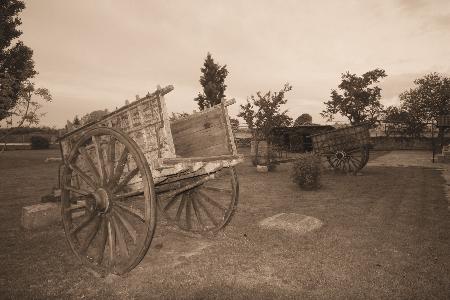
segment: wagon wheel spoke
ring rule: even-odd
[[[106,249],[106,247],[108,236],[107,221],[105,217],[102,218],[102,224],[101,222],[100,229],[101,233],[100,242],[98,250],[98,256],[96,262],[97,264],[101,264],[103,260],[104,256],[104,253]]]
[[[107,148],[107,161],[106,166],[108,177],[108,183],[114,177],[115,157],[115,151],[116,139],[112,136],[111,135]]]
[[[198,200],[196,198],[192,198],[191,203],[192,201],[192,206],[194,210],[194,213],[196,217],[198,223],[204,231],[205,227],[206,229],[205,223],[204,223],[200,212],[199,207],[197,203]]]
[[[345,172],[346,171],[345,168],[346,168],[345,165],[346,160],[347,159],[344,158],[340,159],[340,164],[339,164],[341,171]]]
[[[350,171],[354,173],[357,171],[357,166],[353,160],[351,156],[349,157],[348,158],[348,164],[350,167]]]
[[[143,222],[145,222],[145,218],[143,214],[138,210],[131,207],[129,207],[121,203],[115,201],[114,206],[133,216]]]
[[[337,168],[339,160],[338,158],[337,160],[337,158],[333,156],[332,158],[333,164],[333,168]]]
[[[78,176],[92,188],[95,190],[96,190],[97,186],[96,184],[88,175],[75,165],[73,164],[69,164],[69,168],[70,168],[77,173]]]
[[[120,252],[126,256],[129,256],[129,252],[122,230],[119,229],[118,223],[115,218],[113,214],[111,217],[111,221],[113,225],[116,236],[117,243],[119,247]]]
[[[186,203],[186,199],[184,194],[181,195],[181,200],[177,210],[175,221],[179,224],[180,223],[181,215]]]
[[[127,200],[125,199],[137,196],[144,195],[144,191],[138,190],[134,191],[119,194],[115,194],[115,197],[118,199],[123,200]]]
[[[114,214],[119,220],[130,236],[135,244],[136,244],[137,240],[137,234],[138,236],[136,229],[130,223],[124,215],[115,207],[113,209]]]
[[[88,215],[87,215],[83,221],[79,224],[70,230],[69,234],[74,236],[81,230],[87,226],[95,219],[96,215],[92,214]]]
[[[89,168],[92,174],[94,175],[95,179],[96,182],[99,183],[101,182],[101,177],[99,173],[97,168],[92,160],[91,156],[87,153],[87,151],[85,147],[80,147],[79,150],[79,152],[83,159],[86,161]]]
[[[355,172],[359,169],[360,169],[362,162],[362,161],[353,156],[351,157],[350,158],[351,163],[354,165]]]
[[[185,216],[186,226],[187,230],[190,230],[192,225],[191,222],[191,204],[192,200],[189,194],[187,195],[186,196],[187,200],[186,198]]]
[[[174,204],[178,202],[178,200],[180,200],[182,196],[182,194],[177,194],[176,196],[169,198],[169,199],[164,205],[163,210],[165,211],[171,208]]]
[[[339,159],[339,167],[341,171],[345,172],[345,159]]]
[[[201,190],[198,191],[198,192],[203,198],[206,201],[213,206],[220,209],[225,212],[227,211],[227,208],[223,206],[223,205],[219,203],[214,200],[204,192]]]
[[[116,192],[124,188],[126,184],[128,184],[131,179],[137,175],[139,171],[138,167],[136,167],[126,175],[120,183],[114,188],[113,192]]]
[[[117,163],[117,165],[114,171],[114,175],[111,181],[112,184],[116,184],[119,180],[121,176],[123,173],[125,165],[128,159],[128,155],[129,153],[127,148],[124,148]]]
[[[80,247],[80,253],[85,254],[98,232],[102,221],[100,217],[98,215],[95,219],[95,223],[94,226],[87,235],[84,240]]]
[[[348,168],[348,172],[354,172],[354,166],[351,162],[351,158],[349,155],[346,159],[346,163]]]
[[[116,240],[114,229],[111,223],[111,219],[109,218],[108,217],[107,222],[108,239],[109,253],[110,262],[111,268],[114,263],[115,259],[115,246]]]
[[[351,166],[349,157],[346,157],[345,162],[346,168],[345,172],[353,172],[352,165]]]
[[[360,169],[361,169],[362,162],[358,160],[354,157],[352,157],[351,160],[355,168],[355,172],[356,172]]]
[[[202,201],[198,201],[198,203],[200,207],[206,214],[213,224],[213,225],[217,227],[219,223],[217,221],[210,211],[206,208]]]
[[[101,146],[101,144],[98,137],[96,136],[92,136],[92,141],[94,145],[96,155],[99,167],[99,173],[102,184],[105,184],[106,182],[106,174],[104,158],[103,153],[103,149]]]
[[[75,193],[85,196],[91,195],[92,193],[93,192],[84,189],[78,188],[68,185],[64,185],[64,188]]]
[[[79,201],[75,204],[73,204],[68,206],[64,206],[64,212],[68,212],[70,213],[76,210],[80,210],[81,209],[86,208],[86,202],[84,201]]]

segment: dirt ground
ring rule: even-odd
[[[124,277],[112,276],[97,279],[81,267],[66,243],[62,227],[57,225],[37,231],[26,231],[20,228],[21,207],[35,203],[56,184],[57,163],[43,163],[46,157],[59,155],[55,150],[43,151],[13,151],[0,154],[0,298],[5,299],[62,299],[147,299],[152,298],[175,299],[270,299],[278,298],[341,299],[445,299],[450,297],[450,214],[444,192],[444,181],[439,170],[420,166],[410,167],[403,165],[389,166],[389,156],[398,160],[397,153],[384,153],[381,164],[371,163],[363,169],[362,176],[348,176],[325,170],[322,180],[323,186],[319,191],[302,191],[290,181],[290,164],[282,164],[273,173],[257,173],[248,160],[238,167],[240,186],[240,201],[237,212],[227,228],[216,237],[208,238],[184,234],[167,226],[161,219],[154,239],[147,255],[137,268]],[[257,222],[281,212],[307,215],[321,220],[324,224],[321,228],[303,235],[259,228]]]

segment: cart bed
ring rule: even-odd
[[[98,121],[81,127],[65,135],[60,138],[61,148],[63,158],[67,158],[74,144],[85,131],[98,126],[106,126],[120,129],[136,142],[138,146],[145,156],[152,172],[155,184],[164,180],[169,176],[184,172],[211,173],[223,167],[233,166],[242,161],[242,157],[237,154],[226,106],[234,103],[234,101],[225,101],[220,104],[177,120],[170,122],[165,104],[164,95],[173,90],[172,85],[164,88],[159,88],[154,92],[107,115]],[[85,171],[90,172],[86,167]]]

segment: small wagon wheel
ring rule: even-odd
[[[368,147],[364,146],[347,149],[336,149],[331,152],[325,154],[328,161],[330,165],[333,169],[338,170],[345,172],[351,173],[355,173],[362,169],[366,165],[368,161],[369,155]]]
[[[239,186],[236,172],[234,167],[225,167],[210,176],[206,175],[197,179],[181,183],[186,188],[181,188],[179,192],[175,192],[158,195],[158,203],[160,210],[168,221],[185,231],[205,234],[210,233],[214,234],[227,225],[234,213],[238,202]]]
[[[119,130],[105,127],[98,127],[83,133],[82,137],[76,142],[65,161],[65,166],[62,181],[62,219],[67,240],[73,252],[87,268],[94,271],[102,276],[108,273],[123,274],[133,269],[144,257],[150,245],[155,228],[156,220],[156,199],[151,172],[145,158],[136,143]]]

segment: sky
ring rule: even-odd
[[[319,113],[325,108],[323,102],[330,100],[330,91],[339,85],[341,74],[348,71],[359,75],[376,68],[383,68],[388,76],[380,81],[383,105],[397,105],[399,93],[413,87],[413,80],[432,71],[450,76],[450,1],[393,0],[387,1],[300,1],[278,0],[216,1],[176,1],[172,0],[148,1],[26,0],[26,8],[21,14],[23,34],[20,39],[33,49],[36,68],[39,74],[35,79],[36,86],[49,88],[54,102],[45,105],[43,110],[47,112],[39,125],[62,127],[76,115],[81,116],[92,111],[102,109],[112,110],[123,105],[126,99],[132,100],[156,89],[157,85],[173,85],[175,89],[165,97],[169,112],[191,112],[198,107],[194,99],[201,90],[199,79],[201,75],[200,69],[209,51],[219,65],[226,65],[228,70],[226,95],[228,99],[235,98],[238,103],[228,108],[230,116],[235,117],[248,97],[258,91],[280,90],[287,81],[294,87],[287,95],[288,101],[285,107],[293,119],[304,113],[311,114],[315,123],[325,124]]]

